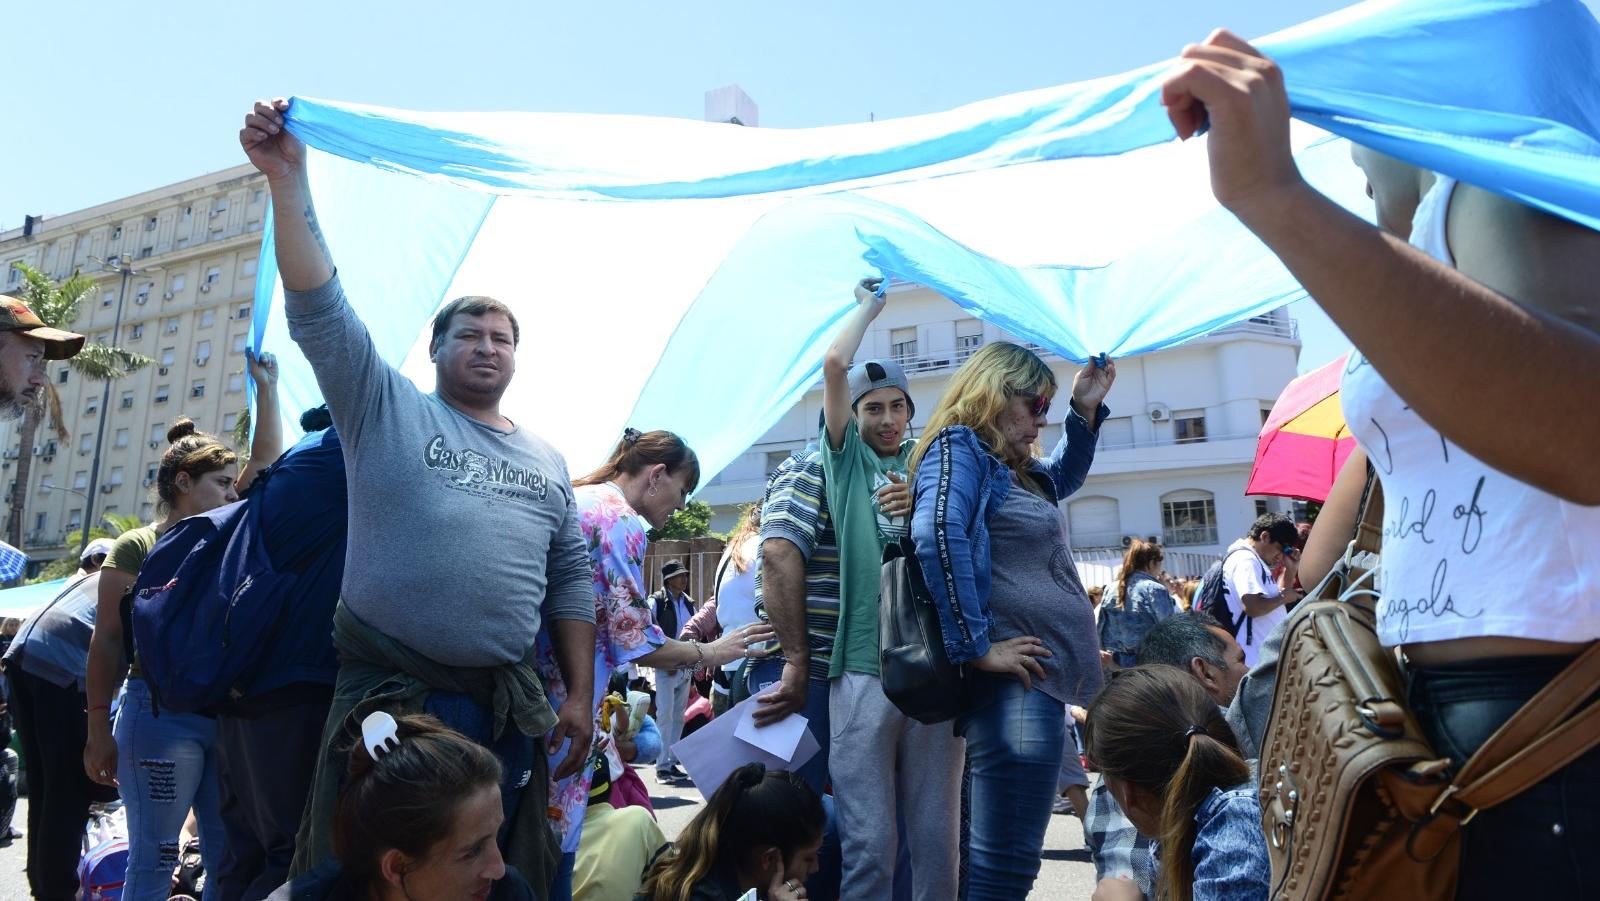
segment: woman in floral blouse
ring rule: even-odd
[[[632,663],[663,669],[701,668],[722,665],[745,657],[751,644],[773,639],[772,627],[759,623],[732,631],[710,644],[669,638],[654,624],[646,600],[642,568],[648,539],[641,519],[658,529],[685,504],[700,479],[697,457],[682,439],[669,431],[640,432],[630,428],[601,468],[574,481],[580,528],[588,546],[592,562],[596,612],[595,686],[606,686],[612,673]],[[561,838],[563,861],[551,898],[570,898],[572,867],[587,803],[591,769],[583,766],[576,775],[551,784],[549,805],[553,828]],[[552,706],[560,706],[568,696],[547,630],[538,639],[538,662]],[[564,745],[550,754],[551,768],[569,753]],[[596,729],[597,748],[603,745],[604,730]],[[604,693],[596,690],[596,717]]]

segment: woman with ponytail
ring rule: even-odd
[[[1087,756],[1104,776],[1107,787],[1139,832],[1159,842],[1156,881],[1159,901],[1255,901],[1269,896],[1270,868],[1255,785],[1233,735],[1214,699],[1185,672],[1169,665],[1145,665],[1116,672],[1089,708],[1086,730]],[[1101,881],[1093,897],[1098,901],[1131,901],[1142,897],[1133,880],[1113,876]]]
[[[363,720],[361,743],[351,750],[345,784],[339,796],[333,822],[334,857],[276,890],[267,901],[530,901],[536,896],[520,874],[504,863],[496,838],[504,819],[500,793],[501,767],[494,753],[429,716],[415,715],[397,719],[378,711]]]
[[[682,509],[699,482],[698,457],[680,437],[669,431],[640,432],[630,427],[602,467],[574,481],[579,527],[591,556],[595,608],[594,713],[597,720],[611,674],[633,663],[664,671],[698,669],[743,659],[751,644],[773,638],[772,627],[758,623],[729,631],[715,642],[681,641],[656,627],[645,600],[643,564],[648,539],[640,519],[659,529],[675,511]],[[554,901],[570,898],[572,874],[590,788],[592,768],[584,765],[576,774],[551,783],[549,801],[553,828],[562,840],[562,862],[550,897]],[[537,663],[552,705],[561,706],[570,695],[547,628],[538,634]],[[563,746],[551,752],[551,773],[570,750]],[[597,748],[571,749],[587,759]],[[616,751],[607,745],[603,752],[613,759]],[[606,733],[597,727],[594,735],[600,740]]]
[[[160,901],[170,895],[172,871],[177,862],[179,836],[191,806],[198,817],[203,865],[209,874],[217,873],[223,858],[223,835],[216,769],[216,720],[199,714],[164,711],[156,718],[152,697],[135,661],[125,659],[122,596],[134,583],[158,538],[181,520],[237,501],[238,456],[216,437],[199,431],[191,420],[180,417],[168,431],[169,445],[159,464],[155,489],[161,521],[123,534],[115,542],[102,568],[87,674],[88,734],[83,763],[90,780],[119,788],[127,811],[129,846],[127,876],[122,897],[131,901]],[[110,713],[112,700],[126,675],[126,689],[113,727]]]
[[[734,901],[753,889],[762,901],[795,901],[806,898],[805,880],[818,869],[817,855],[822,841],[825,816],[822,802],[804,781],[789,772],[767,771],[761,763],[751,763],[733,772],[682,832],[677,842],[652,865],[638,896],[645,901]]]
[[[1102,649],[1111,652],[1114,663],[1123,667],[1134,666],[1136,649],[1151,629],[1176,611],[1176,602],[1161,578],[1164,552],[1160,545],[1133,538],[1124,556],[1118,579],[1107,588],[1098,609],[1098,625]]]

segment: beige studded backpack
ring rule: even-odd
[[[1460,857],[1459,830],[1479,812],[1519,794],[1600,743],[1600,703],[1588,703],[1600,684],[1600,642],[1592,646],[1494,733],[1452,778],[1450,760],[1435,755],[1406,703],[1403,675],[1393,652],[1380,644],[1376,627],[1377,596],[1369,569],[1381,543],[1382,495],[1370,474],[1355,542],[1336,569],[1290,616],[1283,641],[1272,708],[1260,759],[1260,799],[1272,870],[1272,899],[1392,898],[1419,901],[1454,898]]]

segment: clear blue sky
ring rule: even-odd
[[[1345,6],[1340,0],[1225,0],[1221,2],[1032,0],[980,5],[966,0],[671,3],[400,2],[380,5],[329,0],[249,4],[185,1],[148,4],[26,3],[8,9],[6,137],[0,143],[0,228],[20,226],[24,214],[61,214],[242,162],[236,135],[244,112],[255,97],[296,94],[416,109],[578,111],[701,118],[705,89],[737,82],[757,102],[763,127],[802,127],[926,113],[987,97],[1110,74],[1166,58],[1220,24],[1255,37]],[[1294,311],[1307,330],[1303,370],[1343,352],[1342,339],[1321,314],[1303,302]]]

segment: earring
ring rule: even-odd
[[[658,486],[652,484],[648,490],[647,496],[651,497],[655,497],[658,492]]]

